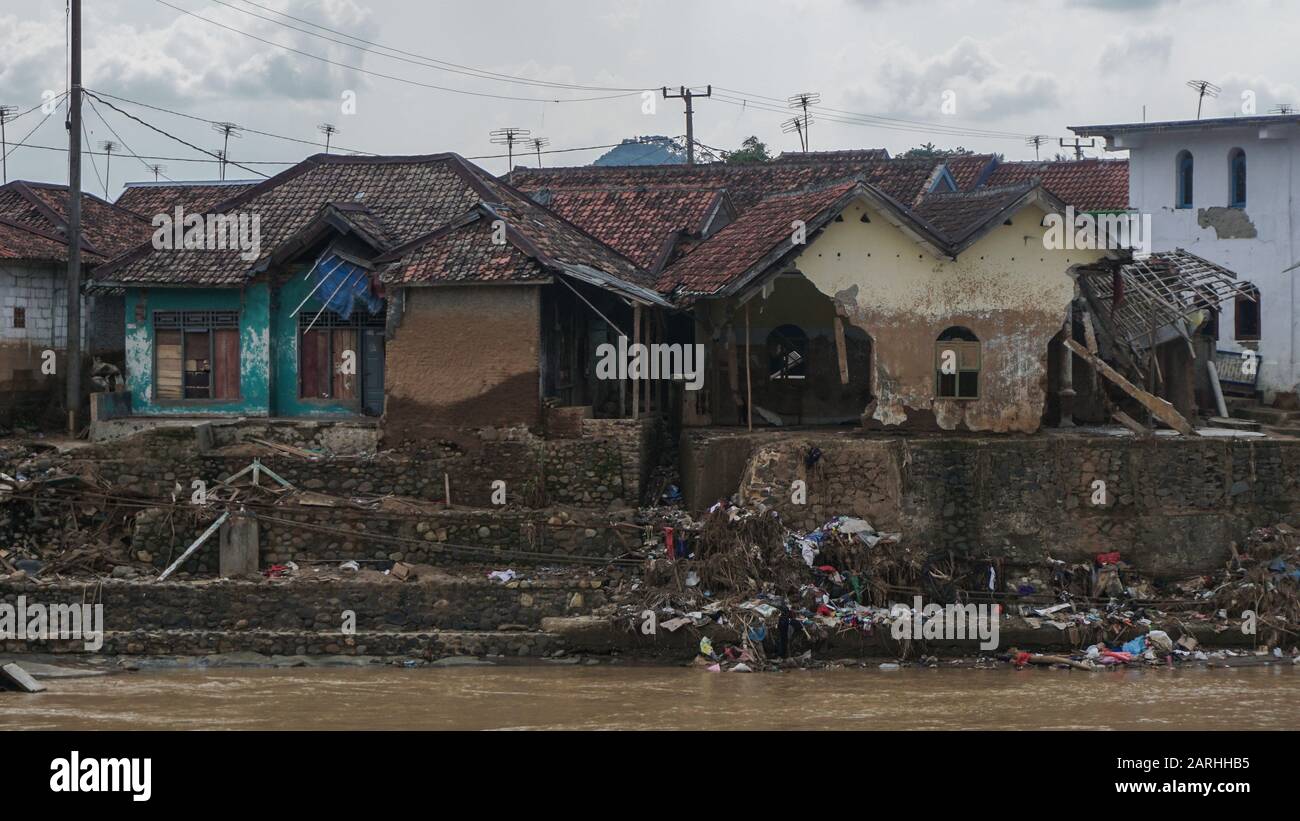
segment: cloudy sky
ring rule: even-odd
[[[216,178],[216,164],[186,161],[204,155],[108,107],[108,103],[207,151],[221,148],[221,136],[194,116],[312,142],[323,140],[318,124],[335,124],[337,148],[377,153],[458,152],[470,158],[499,153],[487,132],[510,125],[549,139],[548,150],[608,145],[638,134],[684,135],[682,101],[657,99],[650,114],[640,89],[713,84],[715,97],[696,102],[696,139],[727,150],[754,134],[775,150],[797,150],[798,136],[781,132],[786,97],[807,91],[822,95],[811,126],[812,149],[884,147],[896,153],[926,142],[1002,153],[1012,160],[1034,157],[1026,135],[1046,134],[1053,154],[1068,125],[1142,120],[1195,117],[1196,97],[1185,81],[1206,79],[1224,88],[1206,112],[1224,116],[1242,113],[1242,91],[1252,90],[1259,114],[1282,102],[1300,105],[1300,53],[1293,44],[1294,3],[1289,0],[838,0],[517,0],[84,0],[85,85],[104,96],[85,116],[90,143],[113,140],[166,166],[164,175],[179,180]],[[0,0],[0,103],[27,109],[66,89],[65,1]],[[232,161],[292,162],[320,148],[247,132],[229,147]],[[9,177],[66,181],[65,153],[20,147],[9,155]],[[109,182],[114,197],[124,180],[152,179],[144,161],[114,155]],[[66,145],[60,109],[30,137],[36,146]],[[603,151],[594,149],[543,155],[544,165],[586,165]],[[44,116],[39,108],[7,126],[8,141],[23,138]],[[86,188],[101,191],[104,157],[83,172]],[[476,160],[496,174],[506,170],[506,159]],[[247,165],[270,175],[285,165]],[[228,177],[254,178],[249,170],[230,168]]]

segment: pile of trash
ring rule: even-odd
[[[701,640],[700,660],[720,669],[754,670],[770,666],[764,651],[765,642],[775,647],[777,657],[786,658],[796,637],[811,643],[833,632],[851,630],[867,634],[901,616],[887,605],[891,591],[915,588],[922,580],[925,564],[898,534],[878,531],[865,519],[837,515],[809,533],[785,527],[776,511],[741,507],[720,501],[698,522],[676,508],[644,549],[649,557],[639,597],[621,608],[619,617],[629,629],[643,629],[648,611],[654,614],[656,629],[673,633],[685,627],[699,629],[714,625],[733,630],[741,639],[736,645],[715,647],[707,636]]]

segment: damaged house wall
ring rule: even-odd
[[[161,288],[128,288],[125,300],[125,382],[131,397],[133,413],[137,415],[221,415],[266,416],[270,414],[270,291],[266,282],[257,282],[244,289]],[[155,392],[155,338],[154,315],[155,311],[239,311],[239,398],[234,400],[200,399],[159,401]]]
[[[407,287],[403,316],[386,349],[386,431],[393,440],[415,439],[448,427],[482,427],[526,424],[532,426],[540,422],[539,360],[540,356],[540,288],[536,286],[497,285]]]
[[[846,208],[842,220],[830,224],[792,264],[822,292],[841,302],[851,322],[874,340],[874,401],[865,409],[864,418],[882,426],[1001,432],[1033,432],[1039,428],[1045,404],[1049,341],[1060,331],[1075,286],[1067,271],[1072,265],[1095,261],[1105,253],[1085,250],[1051,251],[1043,249],[1044,211],[1036,206],[1026,207],[961,253],[957,260],[936,258],[875,211],[859,201]],[[945,330],[956,325],[971,330],[980,342],[981,364],[978,399],[942,399],[935,396],[935,343]]]
[[[1212,120],[1198,128],[1161,128],[1159,123],[1145,124],[1136,130],[1108,136],[1114,149],[1130,151],[1130,203],[1139,213],[1152,215],[1152,249],[1158,252],[1182,248],[1235,272],[1240,278],[1256,285],[1260,292],[1260,332],[1258,341],[1239,335],[1231,302],[1219,315],[1219,349],[1233,351],[1257,349],[1260,355],[1258,384],[1269,402],[1276,391],[1295,391],[1300,380],[1300,325],[1295,321],[1300,308],[1300,294],[1295,285],[1296,271],[1286,270],[1300,261],[1300,224],[1293,205],[1300,197],[1300,179],[1294,171],[1300,149],[1300,128],[1289,122],[1245,125]],[[1237,149],[1244,151],[1246,163],[1246,201],[1243,207],[1232,207],[1230,184],[1230,154]],[[1178,155],[1187,150],[1193,158],[1193,186],[1191,208],[1176,208]],[[1098,126],[1093,133],[1106,134],[1109,127]]]

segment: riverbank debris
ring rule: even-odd
[[[17,663],[7,663],[0,667],[0,689],[14,689],[26,693],[39,693],[48,689],[39,682]]]

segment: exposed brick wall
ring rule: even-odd
[[[535,286],[444,286],[406,289],[404,316],[386,350],[386,427],[390,441],[419,439],[443,427],[476,427],[524,424],[540,426],[539,370],[540,352],[540,289]]]

